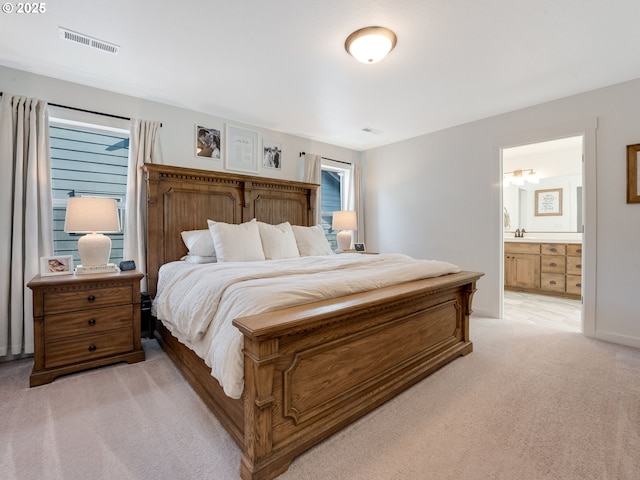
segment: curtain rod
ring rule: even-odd
[[[63,108],[76,111],[104,116],[112,118],[120,119],[130,121],[132,118],[117,115],[100,112],[75,107],[58,104],[52,103],[47,103],[48,105],[56,107]],[[0,92],[0,98],[3,94],[3,92]],[[162,127],[162,122],[159,126]]]
[[[352,163],[339,160],[337,160],[326,157],[324,157],[324,156],[320,158],[331,161],[348,165],[352,165]],[[299,152],[299,157],[301,157],[307,154],[304,152]]]

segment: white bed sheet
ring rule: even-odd
[[[405,282],[459,272],[460,268],[451,263],[433,260],[418,260],[399,254],[364,255],[360,254],[333,255],[252,262],[234,262],[203,264],[172,262],[161,267],[159,274],[158,289],[153,304],[153,312],[178,339],[201,357],[212,370],[212,374],[220,383],[225,393],[232,398],[241,398],[244,382],[243,353],[243,335],[232,324],[232,319],[273,310],[351,294]]]

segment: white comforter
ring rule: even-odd
[[[155,314],[179,340],[196,352],[212,370],[212,374],[220,383],[226,394],[233,398],[240,398],[243,388],[243,335],[231,324],[234,318],[341,296],[423,278],[433,277],[461,271],[457,266],[446,262],[431,260],[416,260],[404,255],[394,254],[369,255],[353,254],[334,255],[254,262],[233,262],[198,265],[184,262],[173,262],[160,267],[158,289],[153,306]]]

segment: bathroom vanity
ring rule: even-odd
[[[505,238],[504,247],[504,289],[560,296],[581,299],[582,249],[582,243],[577,241],[542,240],[524,237],[511,239]]]

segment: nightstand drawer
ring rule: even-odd
[[[63,312],[123,304],[132,303],[132,287],[127,285],[119,287],[86,289],[73,291],[51,292],[53,293],[45,292],[44,297],[44,310],[47,314]]]
[[[78,311],[45,316],[44,325],[45,343],[61,338],[69,337],[82,334],[89,334],[128,327],[132,327],[133,319],[133,305],[124,305],[122,306],[112,307],[82,311]]]
[[[133,340],[133,328],[115,330],[108,333],[101,333],[79,336],[55,342],[48,343],[46,346],[45,368],[49,368],[97,359],[103,357],[131,351],[134,347]]]

